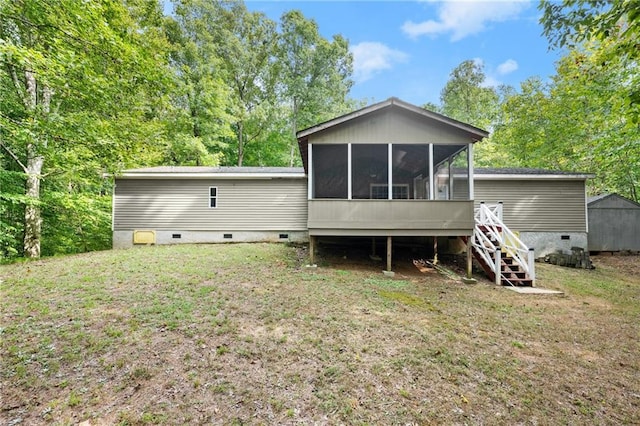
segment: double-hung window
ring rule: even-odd
[[[212,208],[216,208],[217,206],[217,200],[218,192],[217,187],[209,187],[209,207]]]

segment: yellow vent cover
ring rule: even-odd
[[[156,239],[155,236],[155,231],[151,230],[136,230],[133,234],[133,244],[155,244]]]

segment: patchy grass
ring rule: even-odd
[[[423,275],[405,268],[392,280],[382,277],[378,266],[339,264],[308,271],[300,266],[300,249],[283,245],[235,245],[152,247],[87,254],[0,266],[1,312],[0,424],[115,424],[126,425],[208,423],[225,424],[485,424],[640,424],[640,300],[639,257],[627,257],[623,263],[608,257],[597,258],[594,272],[538,264],[539,285],[564,291],[565,297],[520,295],[483,281],[471,287],[435,274]]]

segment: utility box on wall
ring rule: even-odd
[[[137,230],[133,232],[133,245],[147,245],[156,243],[156,235],[155,231],[151,230]]]

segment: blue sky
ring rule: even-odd
[[[349,40],[354,59],[354,85],[351,92],[353,98],[379,101],[395,96],[419,106],[427,102],[439,103],[439,95],[453,69],[467,58],[483,62],[488,85],[508,84],[518,88],[520,82],[531,76],[539,76],[546,79],[554,73],[554,63],[560,57],[558,52],[548,50],[548,44],[542,33],[536,1],[452,1],[442,2],[426,0],[410,1],[314,1],[244,0],[248,9],[264,13],[277,22],[284,11],[298,8],[306,17],[316,21],[323,36],[327,39],[338,33]]]

